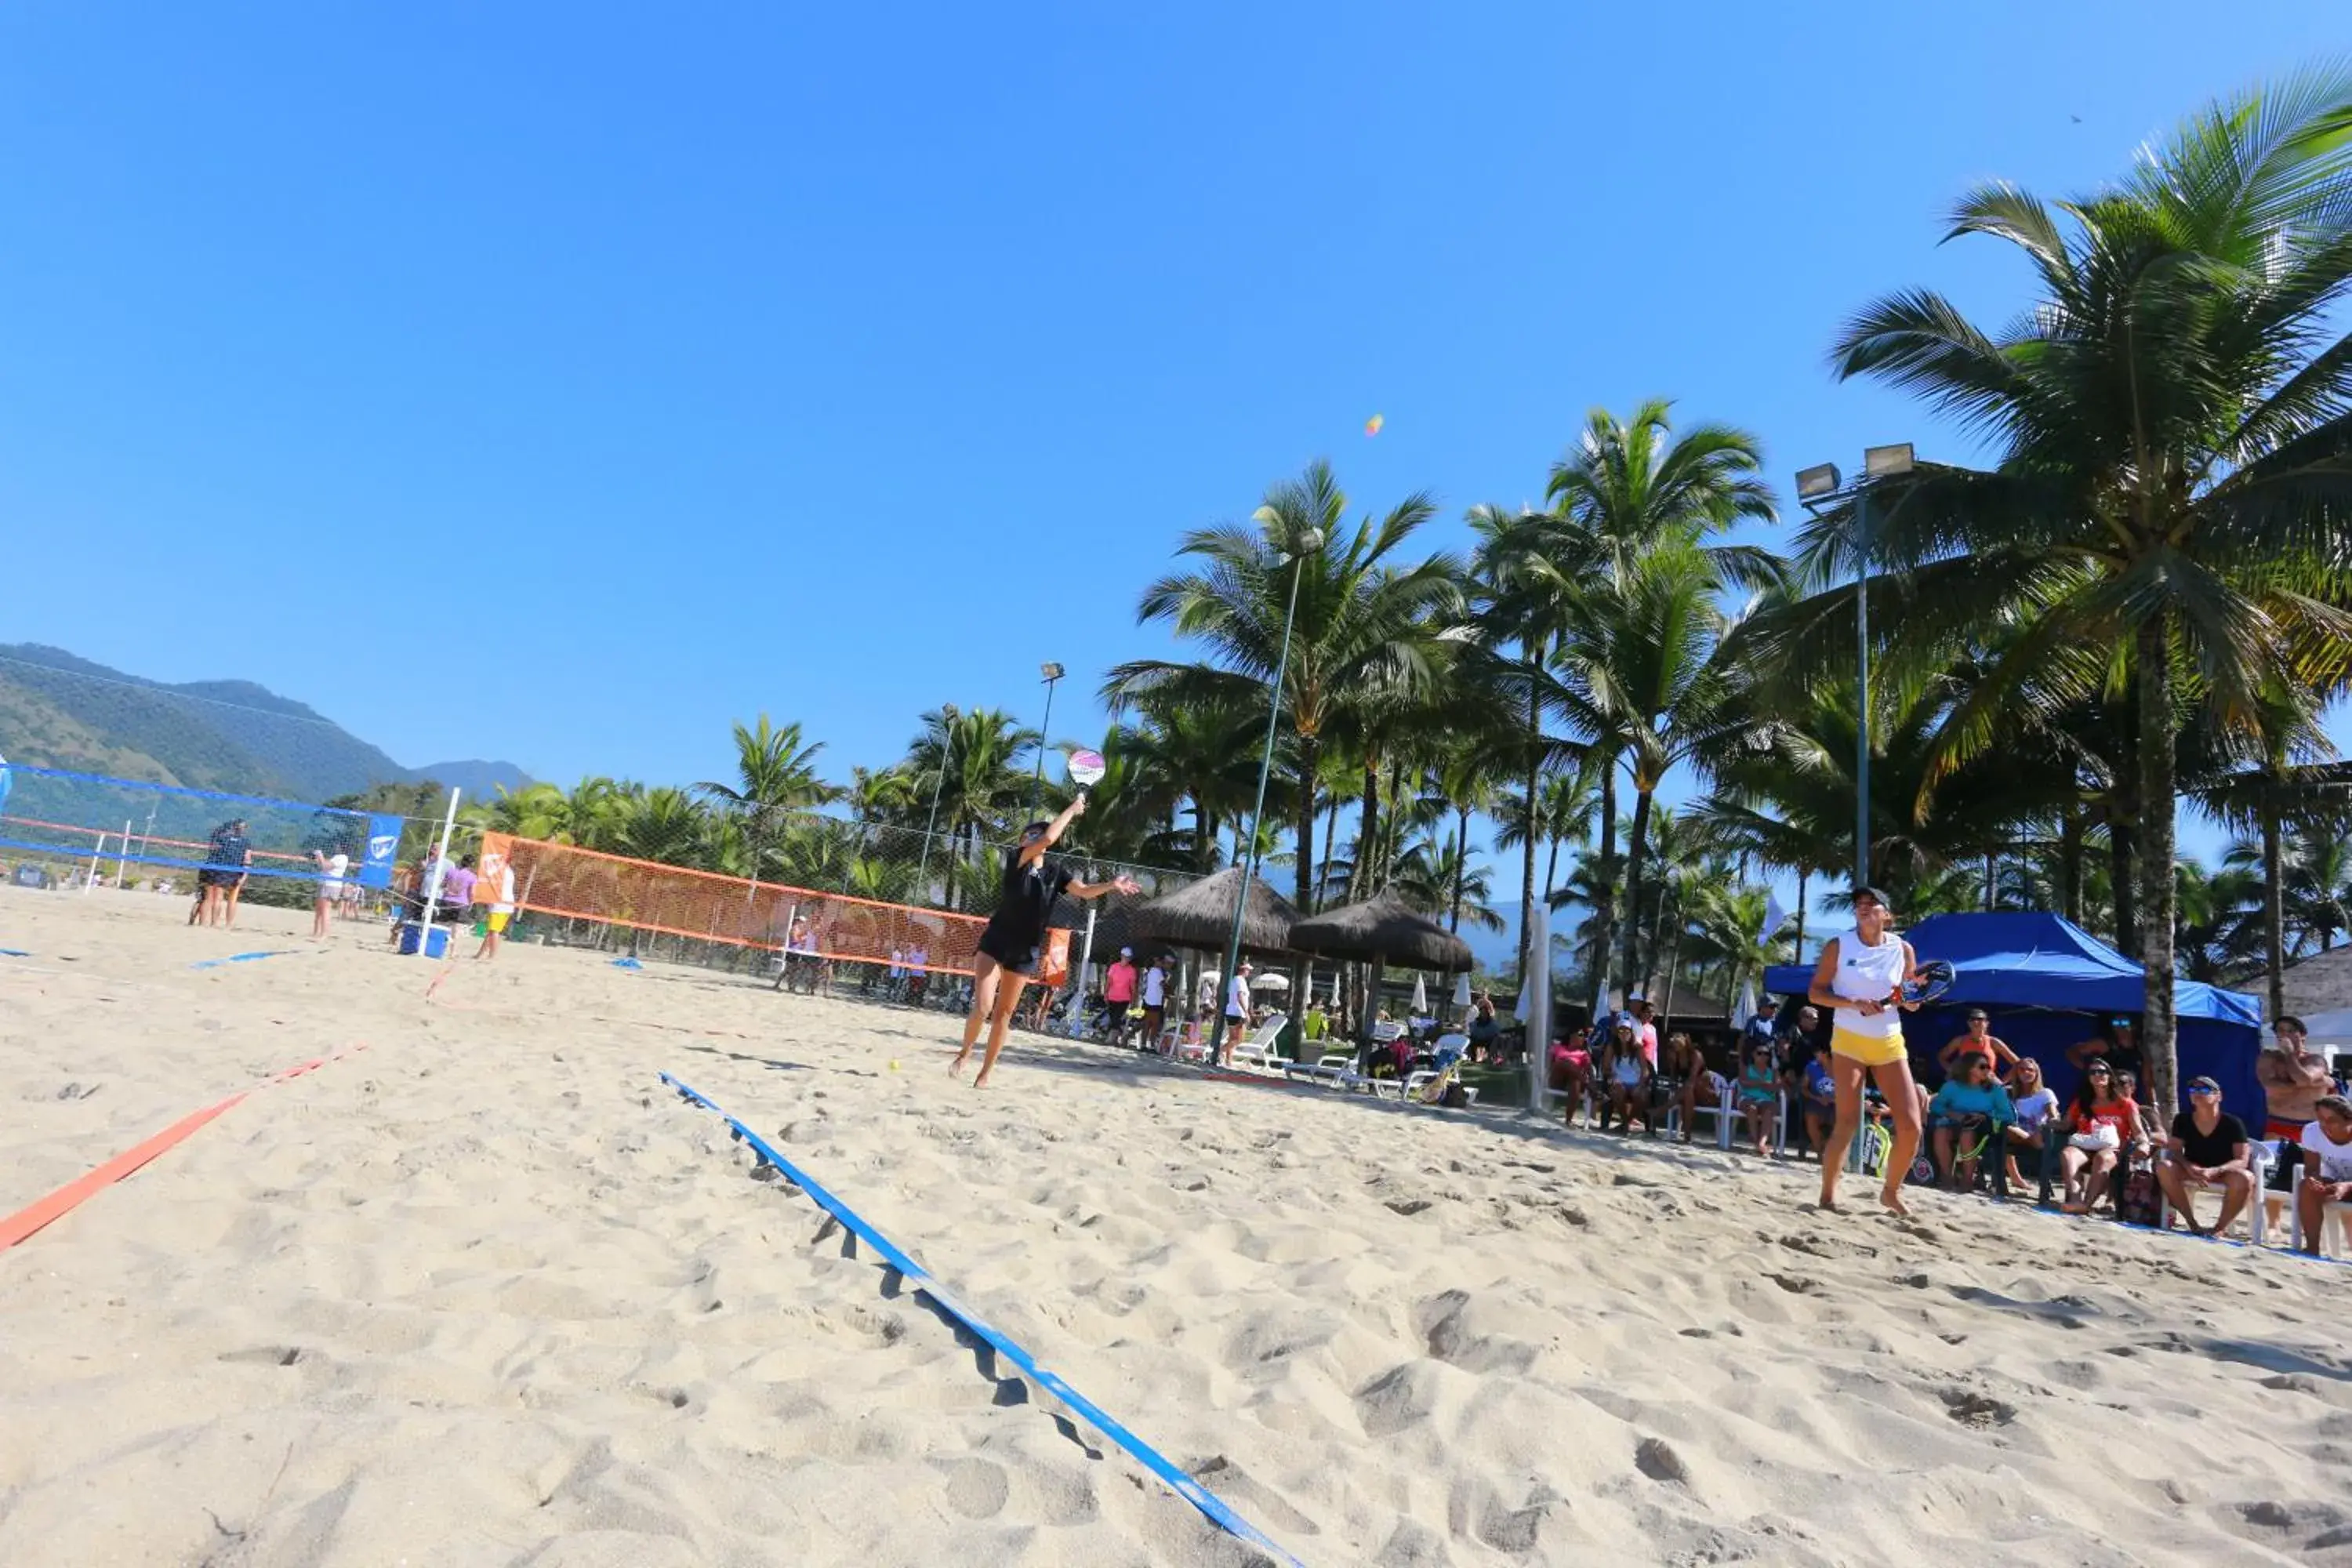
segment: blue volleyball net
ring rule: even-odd
[[[257,878],[316,881],[325,874],[317,857],[345,856],[344,877],[364,888],[388,887],[403,818],[334,807],[157,784],[0,762],[0,853],[16,861],[33,859],[54,866],[93,865],[104,876],[120,879],[131,865],[193,875],[205,869],[236,869]],[[236,822],[251,859],[236,866],[213,864],[216,836]]]

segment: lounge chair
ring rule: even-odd
[[[1277,1054],[1276,1047],[1282,1032],[1288,1023],[1286,1014],[1276,1013],[1269,1016],[1251,1037],[1234,1049],[1234,1065],[1260,1071],[1280,1071],[1286,1060]]]

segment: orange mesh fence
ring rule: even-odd
[[[512,867],[518,910],[547,916],[587,921],[714,943],[774,952],[792,948],[822,960],[905,965],[931,973],[971,971],[985,917],[884,902],[772,882],[761,882],[508,835],[484,834],[480,869],[492,887],[500,865]],[[1055,978],[1068,934],[1058,931],[1045,969]],[[803,918],[808,927],[799,941],[793,942],[794,921]]]

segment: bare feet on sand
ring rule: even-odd
[[[977,1075],[971,1086],[976,1089],[987,1087],[989,1080],[989,1074],[984,1068],[981,1073]]]
[[[1897,1216],[1909,1217],[1910,1212],[1902,1201],[1899,1189],[1890,1188],[1882,1191],[1880,1200],[1884,1207]]]
[[[951,1062],[949,1070],[950,1078],[960,1077],[961,1069],[969,1058],[969,1051],[961,1051]]]

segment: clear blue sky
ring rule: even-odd
[[[0,253],[0,510],[7,519],[0,640],[42,640],[162,679],[246,676],[310,702],[406,762],[497,755],[562,782],[592,771],[683,783],[722,771],[729,722],[762,710],[804,722],[837,773],[897,755],[919,710],[944,700],[1034,712],[1041,658],[1070,666],[1055,733],[1089,731],[1100,671],[1168,642],[1134,624],[1134,599],[1185,527],[1246,515],[1263,487],[1328,454],[1361,509],[1431,489],[1454,543],[1469,503],[1529,500],[1585,409],[1658,394],[1761,435],[1776,474],[1906,437],[1937,458],[1971,454],[1899,398],[1828,379],[1822,353],[1840,318],[1880,290],[1934,283],[1997,319],[2025,286],[1992,244],[1937,248],[1939,213],[1971,182],[2004,175],[2055,195],[2088,189],[2204,98],[2345,46],[2340,4],[1810,5],[883,7],[550,5],[88,7],[48,0],[0,13],[0,170],[12,220]],[[424,624],[450,634],[428,658],[414,652]]]

